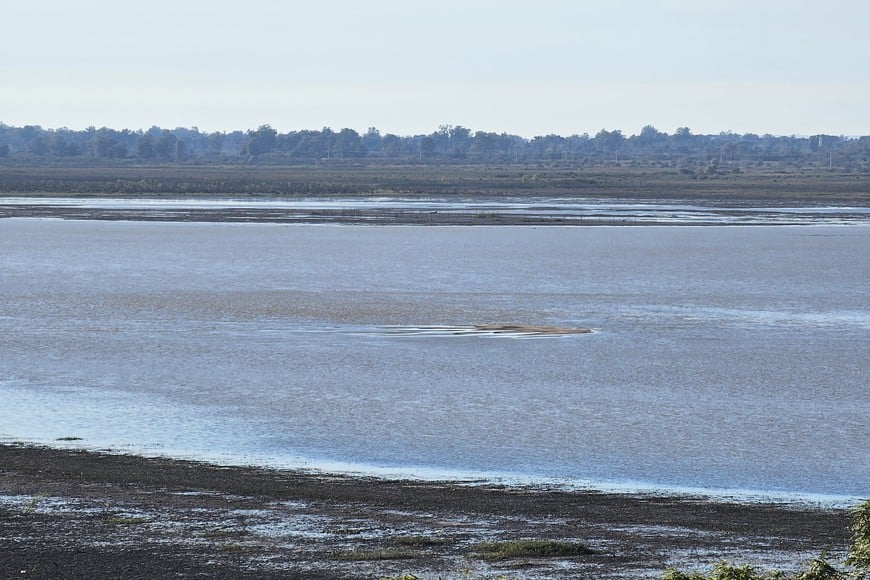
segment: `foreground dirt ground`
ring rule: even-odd
[[[656,578],[668,565],[701,570],[722,559],[768,568],[797,569],[825,549],[833,561],[839,559],[848,543],[848,510],[704,501],[700,499],[504,487],[476,484],[391,481],[243,467],[224,467],[184,461],[7,444],[0,445],[0,578],[152,578],[159,577],[358,578],[450,578]],[[531,539],[580,542],[591,550],[588,554],[566,557],[519,557],[493,560],[480,553],[481,543]]]

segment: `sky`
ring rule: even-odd
[[[444,124],[526,136],[596,133],[603,128],[636,135],[646,124],[671,134],[680,126],[705,135],[723,132],[787,135],[870,135],[870,3],[865,0],[331,0],[327,2],[264,0],[151,0],[142,3],[111,0],[0,0],[0,14],[4,23],[0,52],[0,123],[78,129],[90,126],[133,129],[195,127],[203,131],[247,130],[267,123],[281,132],[304,129],[377,127],[381,132],[403,135],[431,133]]]

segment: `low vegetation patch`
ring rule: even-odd
[[[420,548],[442,546],[452,543],[450,539],[448,538],[432,536],[404,536],[395,538],[394,542],[399,545],[409,547],[416,547]]]
[[[28,514],[35,510],[39,505],[47,497],[43,494],[37,494],[32,497],[23,508],[23,513]]]
[[[549,540],[526,540],[481,543],[474,546],[472,551],[480,558],[489,561],[494,561],[518,558],[547,558],[572,557],[596,553],[587,546],[579,542],[572,542]]]
[[[816,559],[806,571],[795,575],[790,575],[780,571],[759,571],[748,565],[739,566],[730,564],[725,562],[717,563],[709,573],[694,572],[688,573],[672,569],[665,572],[662,576],[663,580],[826,580],[847,579],[839,574],[832,566],[822,559]]]
[[[384,549],[382,550],[353,550],[336,554],[335,558],[340,560],[359,561],[372,561],[393,560],[414,559],[419,555],[414,552],[409,550],[389,549]]]

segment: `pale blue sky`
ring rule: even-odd
[[[430,133],[442,123],[523,135],[593,133],[604,128],[635,134],[647,123],[669,133],[684,125],[697,133],[870,134],[870,3],[865,0],[646,0],[534,0],[443,0],[435,1],[393,0],[302,2],[267,0],[153,0],[133,3],[114,0],[0,0],[4,29],[0,59],[0,122],[80,129],[89,125],[131,128],[198,126],[202,131],[245,129],[268,123],[280,131],[328,126],[363,131],[370,126],[398,134]]]

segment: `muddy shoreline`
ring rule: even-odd
[[[494,212],[487,213],[469,212],[445,212],[379,209],[325,209],[302,211],[293,208],[283,209],[261,208],[215,208],[168,210],[114,208],[91,208],[44,205],[4,205],[0,199],[0,218],[48,218],[73,220],[226,223],[321,224],[358,225],[490,225],[619,225],[619,220],[571,218],[554,218],[543,216],[517,216]]]
[[[188,461],[10,444],[0,444],[0,578],[186,577],[378,578],[413,574],[421,578],[518,577],[656,578],[666,567],[701,568],[723,558],[760,567],[796,569],[826,549],[832,561],[841,557],[848,541],[849,511],[802,505],[741,504],[690,498],[504,487],[495,485],[386,480],[248,467],[226,467]],[[589,554],[556,558],[521,557],[495,561],[484,559],[475,549],[482,542],[534,539],[580,542],[592,550]]]
[[[657,211],[657,215],[644,215],[641,211],[633,215],[603,215],[593,211],[561,214],[545,211],[512,212],[509,207],[493,206],[484,211],[471,209],[434,210],[397,207],[367,208],[309,209],[294,207],[244,207],[200,208],[191,206],[174,208],[101,207],[85,207],[36,203],[5,203],[0,197],[0,218],[41,218],[98,221],[146,221],[169,222],[298,224],[440,226],[613,226],[710,226],[803,225],[824,223],[866,223],[867,212],[844,210],[831,222],[832,216],[823,209],[803,211],[799,214],[747,208],[711,208],[702,215],[674,217],[671,211]]]

